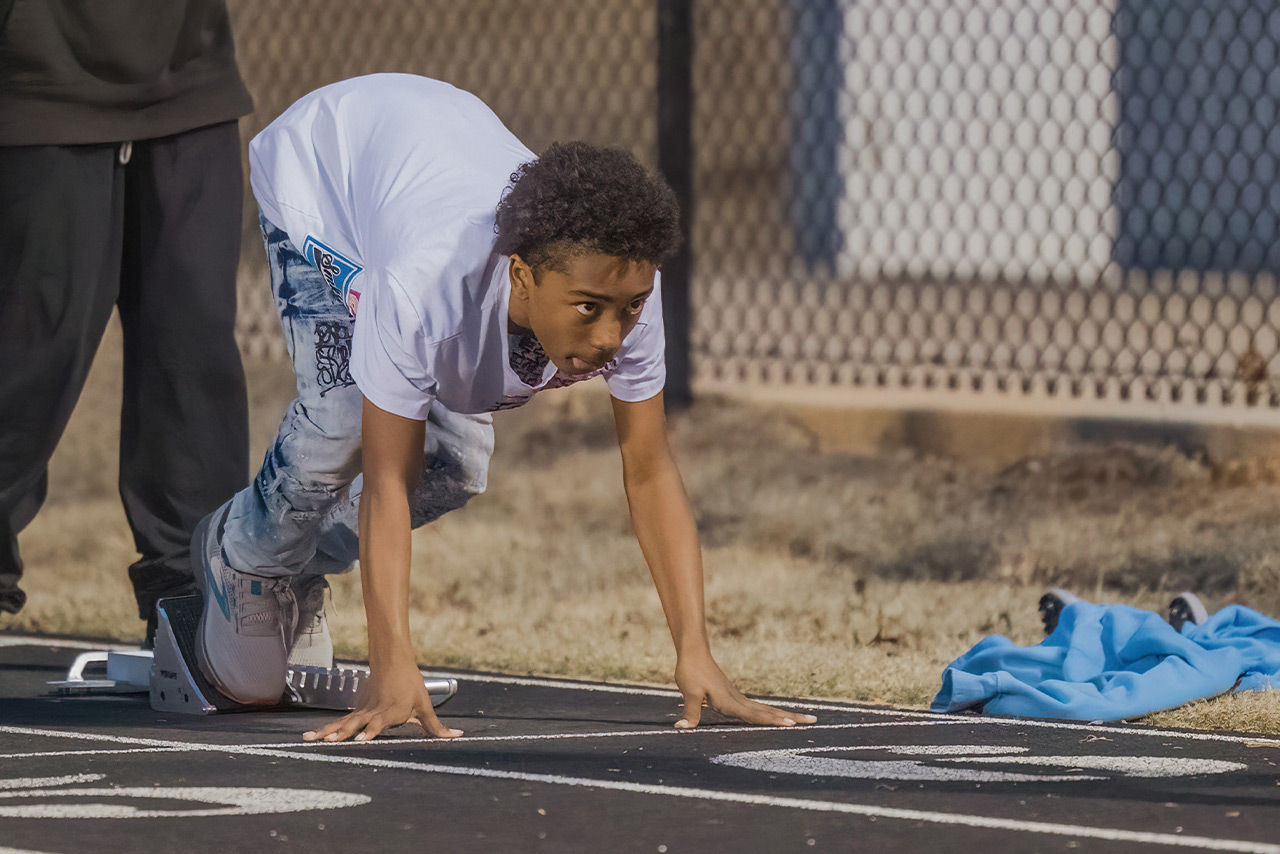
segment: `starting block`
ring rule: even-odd
[[[158,622],[153,651],[91,652],[79,656],[64,680],[49,683],[55,693],[66,695],[148,693],[151,707],[157,711],[205,715],[229,712],[297,708],[349,711],[357,707],[370,672],[366,668],[354,666],[324,668],[295,666],[288,669],[279,702],[273,706],[239,704],[218,692],[202,674],[195,659],[195,636],[203,612],[201,595],[163,599],[157,604]],[[424,678],[424,683],[436,708],[455,696],[458,686],[456,678]],[[106,663],[106,679],[85,679],[85,669]]]
[[[195,650],[196,631],[202,615],[202,596],[194,595],[160,600],[157,606],[158,616],[154,658],[150,673],[150,703],[154,710],[193,714],[210,714],[238,711],[260,711],[271,707],[242,705],[220,694],[206,679],[196,663]],[[369,677],[366,667],[293,667],[287,671],[280,701],[274,708],[301,707],[348,712],[358,705],[362,687]],[[450,678],[423,680],[436,708],[457,694],[457,680]]]
[[[65,680],[49,681],[53,693],[63,696],[78,696],[94,694],[135,694],[148,692],[153,653],[145,650],[87,651],[80,654],[69,669]]]

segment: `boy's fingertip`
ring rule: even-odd
[[[355,740],[360,741],[364,741],[369,739],[370,737],[367,732],[362,732],[355,735]]]
[[[796,721],[790,718],[784,718],[782,721],[782,725],[787,726],[796,726]]]
[[[809,715],[807,714],[803,716],[804,722],[809,723],[816,723],[818,719],[816,715]]]
[[[332,733],[324,737],[325,742],[332,742],[338,740],[339,736],[338,733]]]
[[[674,726],[682,729],[691,727],[689,721],[685,719],[681,719],[676,722]]]
[[[316,731],[310,731],[303,733],[302,738],[307,741],[313,741],[318,737]]]

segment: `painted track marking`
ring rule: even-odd
[[[734,752],[712,757],[711,763],[771,773],[881,780],[960,782],[1058,782],[1103,781],[1109,777],[1076,773],[1087,769],[1108,771],[1127,777],[1151,778],[1208,775],[1247,770],[1247,764],[1222,760],[1120,755],[1081,755],[1023,756],[1030,751],[1027,747],[966,744],[944,745],[865,745],[812,747]],[[991,764],[1069,768],[1074,773],[1049,775],[963,767],[961,766]],[[887,753],[910,757],[925,757],[937,764],[927,764],[917,759],[853,760],[828,755],[867,752]]]
[[[0,732],[48,737],[135,744],[166,748],[185,747],[191,750],[378,768],[385,768],[437,774],[537,783],[711,801],[854,815],[947,825],[1138,843],[1250,854],[1280,854],[1280,845],[1248,841],[1127,830],[1123,829],[999,818],[985,816],[892,808],[788,797],[754,795],[698,788],[486,769],[274,749],[111,736],[106,734],[0,726]]]
[[[27,789],[68,785],[73,784],[99,781],[105,778],[105,774],[79,774],[57,777],[27,778],[16,778],[0,779],[0,793],[12,789]]]
[[[769,806],[1016,831],[1213,850],[1248,852],[1252,854],[1280,854],[1280,845],[1247,841],[1155,833],[913,810],[905,810],[793,798],[750,795],[691,788],[445,766],[358,757],[298,752],[295,744],[286,749],[169,741],[108,736],[99,734],[0,726],[0,732],[139,745],[142,749],[128,752],[161,752],[184,751],[218,752],[419,771],[433,773],[524,781]],[[1244,736],[1121,726],[980,716],[940,716],[931,712],[832,703],[828,701],[782,700],[763,698],[765,702],[799,708],[915,719],[892,723],[925,725],[948,723],[988,724],[997,726],[1078,731],[1280,747],[1280,739],[1258,736]],[[449,673],[462,682],[482,682],[680,699],[679,693],[670,689],[585,683],[556,679]],[[132,648],[125,645],[0,637],[0,646],[35,645],[74,648]],[[662,729],[653,733],[723,732],[727,729],[677,731]],[[476,736],[470,740],[530,738]],[[812,726],[787,731],[804,732]]]
[[[17,791],[0,791],[0,818],[108,819],[198,817],[258,815],[345,808],[369,803],[373,798],[361,794],[312,789],[245,787],[96,787],[61,789],[42,788]],[[187,809],[140,809],[130,804],[85,802],[57,803],[60,798],[119,798],[135,800],[185,801],[219,806]],[[53,803],[31,802],[42,799],[56,799]]]

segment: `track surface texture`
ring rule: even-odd
[[[784,730],[748,728],[712,719],[697,730],[678,732],[679,699],[673,690],[460,672],[458,695],[440,710],[443,720],[467,733],[454,741],[421,741],[405,727],[369,743],[307,744],[299,735],[331,718],[333,713],[304,711],[187,716],[154,713],[143,697],[51,697],[45,682],[61,678],[79,649],[61,642],[0,635],[0,852],[166,851],[213,852],[246,851],[761,852],[858,851],[985,852],[1214,850],[1280,854],[1280,738],[920,713],[829,702],[776,701],[818,713],[819,725]]]

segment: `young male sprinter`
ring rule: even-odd
[[[653,577],[677,650],[676,680],[685,701],[680,728],[698,725],[702,703],[751,723],[785,725],[816,720],[749,701],[725,677],[710,654],[704,621],[702,569],[695,523],[667,441],[663,411],[663,330],[656,268],[679,239],[673,193],[626,154],[581,143],[556,144],[536,159],[480,100],[445,83],[409,75],[376,75],[341,82],[305,96],[253,140],[250,150],[253,189],[259,203],[276,301],[297,375],[298,394],[254,483],[201,523],[192,550],[203,562],[204,609],[196,646],[201,670],[227,696],[247,704],[276,702],[290,656],[317,644],[326,657],[323,574],[345,570],[359,557],[366,608],[371,674],[361,708],[303,737],[330,741],[374,738],[383,728],[414,720],[432,737],[459,736],[438,720],[419,672],[407,625],[411,531],[484,491],[493,440],[490,412],[522,405],[536,392],[603,375],[610,389],[634,528]]]

